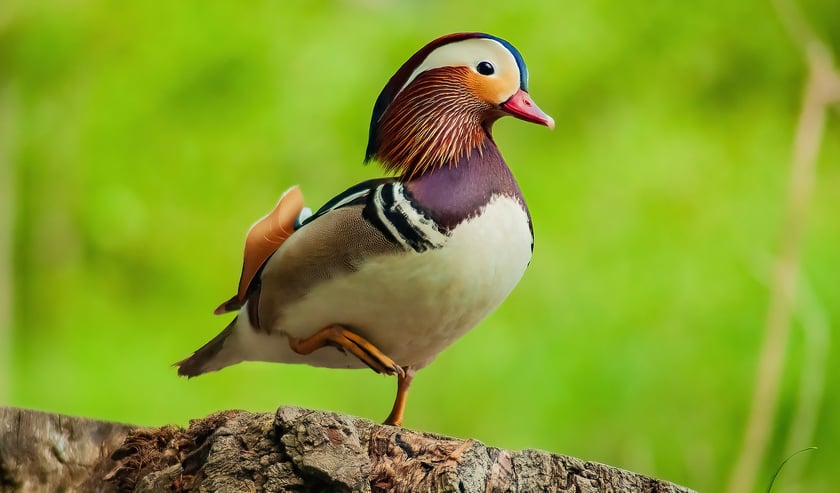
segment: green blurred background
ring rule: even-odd
[[[3,0],[0,10],[0,403],[147,425],[178,424],[229,407],[268,412],[283,403],[334,410],[382,420],[391,406],[395,381],[372,373],[250,363],[187,381],[170,366],[216,334],[228,320],[210,313],[235,290],[245,230],[293,183],[301,184],[309,205],[316,207],[347,186],[382,172],[361,165],[372,103],[392,72],[420,46],[448,31],[481,30],[505,37],[520,49],[529,65],[533,98],[558,121],[554,132],[508,118],[495,126],[496,139],[523,188],[532,212],[537,237],[533,261],[520,286],[497,312],[417,375],[409,402],[405,425],[511,448],[538,448],[604,462],[712,492],[724,489],[746,425],[782,220],[792,142],[806,67],[767,1],[644,2],[394,2],[48,1]],[[812,345],[799,321],[811,315],[833,325],[840,319],[840,119],[834,110],[825,134],[803,254],[804,302],[800,303],[787,352],[781,407],[758,487],[763,489],[779,462],[795,449],[817,444],[821,450],[797,457],[778,491],[834,492],[840,476],[840,353],[828,330]],[[815,380],[825,399],[801,402],[818,417],[810,441],[790,444],[786,436],[796,417],[802,365],[823,359]],[[835,51],[840,51],[840,2],[808,0],[804,10]]]

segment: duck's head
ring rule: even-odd
[[[396,171],[409,178],[442,166],[456,166],[459,160],[488,143],[492,144],[491,127],[496,120],[506,115],[553,128],[555,122],[533,102],[528,92],[528,72],[521,55],[509,42],[491,35],[482,33],[457,33],[441,37],[426,45],[405,62],[390,80],[377,99],[371,119],[366,161],[375,159],[388,169]]]

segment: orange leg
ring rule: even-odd
[[[405,371],[390,358],[367,340],[355,333],[339,325],[331,325],[304,339],[289,337],[289,346],[296,352],[303,355],[307,355],[323,347],[332,346],[351,353],[376,372],[390,375],[397,374],[402,380],[405,376]]]
[[[398,385],[397,394],[391,412],[384,422],[385,425],[402,426],[403,416],[405,408],[408,391],[414,376],[414,369],[410,367],[403,368],[404,372],[398,376]]]

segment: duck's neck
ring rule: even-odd
[[[447,67],[422,73],[396,97],[386,110],[372,135],[374,151],[373,155],[386,169],[398,172],[405,181],[438,169],[456,166],[462,160],[491,140],[490,127],[497,116],[489,105],[474,96],[463,79],[467,76],[468,70],[463,67]]]
[[[406,189],[410,193],[416,204],[425,209],[430,216],[441,226],[450,230],[465,220],[475,216],[496,196],[505,196],[517,200],[527,212],[526,206],[519,187],[494,142],[488,137],[480,147],[475,148],[451,165],[436,168],[406,181]]]

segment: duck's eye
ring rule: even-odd
[[[488,76],[494,74],[495,70],[492,64],[486,61],[481,61],[476,67],[477,72],[482,75]]]

